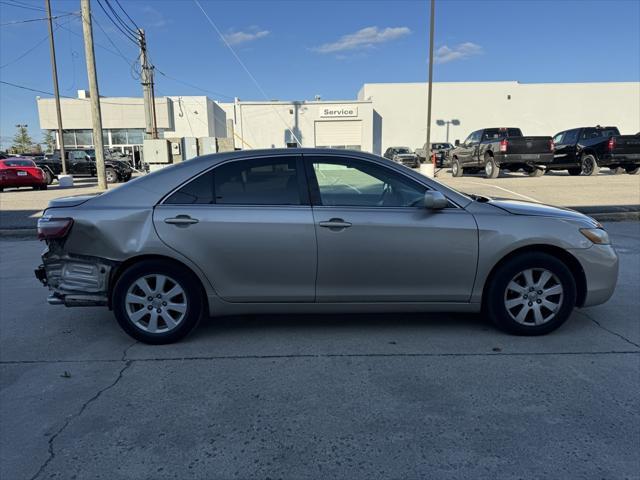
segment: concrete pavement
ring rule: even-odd
[[[477,315],[409,315],[255,316],[209,320],[180,344],[152,347],[136,343],[120,331],[110,312],[100,308],[68,309],[46,305],[46,292],[31,275],[42,245],[33,241],[0,241],[0,369],[2,373],[0,395],[0,478],[105,478],[109,479],[172,478],[347,478],[639,478],[640,378],[640,223],[626,222],[607,225],[621,259],[620,281],[612,300],[605,305],[577,311],[559,331],[544,337],[528,338],[503,335]]]

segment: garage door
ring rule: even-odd
[[[316,147],[331,148],[345,148],[355,150],[361,150],[362,128],[362,122],[358,120],[356,121],[315,121],[315,143]]]

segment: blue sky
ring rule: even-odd
[[[346,1],[201,1],[203,7],[270,98],[303,100],[318,94],[324,99],[353,99],[364,82],[413,82],[426,80],[428,45],[428,1],[394,1],[372,0]],[[545,0],[495,1],[436,0],[435,81],[459,81],[517,80],[523,82],[640,81],[640,0],[581,1]],[[263,96],[192,0],[119,0],[138,26],[146,29],[152,62],[169,77],[157,76],[156,95],[194,95],[206,93],[216,100],[244,99],[261,100]],[[52,92],[46,22],[10,23],[44,16],[42,0],[0,0],[0,80]],[[141,87],[131,70],[138,51],[108,20],[96,0],[92,0],[93,13],[99,24],[94,26],[100,93],[105,96],[141,96]],[[73,15],[57,19],[56,37],[61,94],[75,97],[77,89],[88,87],[80,23]],[[40,140],[34,93],[0,84],[0,133],[4,147],[14,132],[16,123],[27,123],[34,138]],[[51,0],[55,15],[79,10],[79,0]]]

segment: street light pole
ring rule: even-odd
[[[433,61],[434,33],[435,2],[435,0],[430,0],[430,23],[429,58],[428,81],[427,117],[426,151],[431,159],[431,120],[432,98]]]
[[[67,174],[66,165],[66,161],[64,144],[62,120],[60,100],[58,82],[57,67],[52,20],[50,0],[45,0],[46,10],[48,21],[50,52],[52,68],[52,72],[54,91],[56,106],[59,144],[62,172],[63,176]]]

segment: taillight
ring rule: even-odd
[[[508,141],[507,139],[503,139],[500,141],[500,145],[499,148],[500,152],[506,152],[508,147]]]
[[[555,148],[555,145],[553,140],[552,138],[549,142],[549,147],[551,152],[554,152]]]
[[[614,150],[616,145],[616,141],[615,137],[610,137],[608,141],[608,150],[610,151]]]
[[[59,239],[63,238],[67,235],[73,224],[73,218],[58,218],[47,216],[42,216],[37,223],[37,235],[39,240],[46,240]]]

